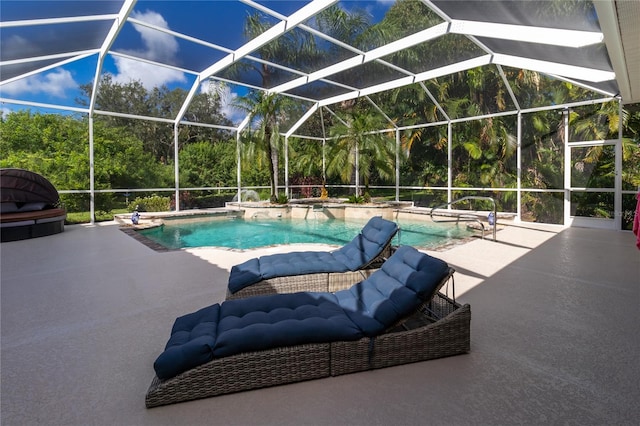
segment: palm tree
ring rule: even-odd
[[[284,108],[289,105],[293,106],[291,101],[277,94],[253,91],[237,100],[236,107],[247,112],[252,123],[256,120],[260,127],[253,139],[255,148],[266,153],[269,162],[272,201],[277,200],[278,175],[278,158],[280,147],[279,125],[284,121],[285,115]],[[293,29],[275,40],[259,48],[256,53],[264,60],[277,63],[285,63],[295,68],[310,72],[317,69],[319,63],[333,56],[321,50],[316,44],[314,36],[309,32]],[[352,38],[363,32],[367,27],[367,21],[361,13],[350,14],[336,6],[327,8],[316,17],[317,23],[320,27],[342,38]],[[249,71],[258,72],[263,87],[268,90],[278,81],[280,70],[265,63],[255,65],[239,62],[226,71],[231,74],[238,74]],[[248,39],[252,39],[266,31],[271,25],[268,19],[259,12],[246,17],[244,33]]]
[[[395,169],[395,139],[390,137],[388,133],[374,133],[386,127],[379,116],[366,112],[360,112],[354,109],[346,114],[345,119],[332,127],[330,133],[335,139],[329,149],[327,168],[327,174],[340,177],[343,182],[349,182],[354,174],[356,178],[356,196],[359,196],[359,178],[362,174],[365,187],[365,196],[368,196],[369,183],[372,174],[375,170],[381,178],[388,179],[392,177]]]
[[[324,143],[313,140],[301,140],[293,138],[289,144],[290,158],[294,164],[292,170],[304,176],[313,176],[322,178],[324,185],[324,171],[322,167],[323,164],[321,160],[325,158],[324,151]]]
[[[260,47],[254,54],[266,61],[277,63],[284,63],[292,67],[305,70],[308,66],[316,61],[318,57],[318,50],[313,37],[309,32],[292,29],[269,43]],[[252,73],[257,72],[260,76],[262,87],[269,89],[278,82],[279,75],[282,71],[265,63],[239,62],[228,68],[228,72],[232,75],[243,73]],[[271,27],[272,23],[266,15],[257,12],[248,16],[244,25],[244,35],[247,40],[251,40],[264,33]]]
[[[275,202],[278,198],[277,187],[278,189],[278,170],[280,146],[280,139],[279,124],[285,117],[285,109],[289,102],[287,98],[277,94],[255,90],[250,92],[245,96],[237,98],[234,104],[235,107],[244,111],[248,114],[250,124],[257,124],[258,128],[255,132],[251,132],[251,136],[248,140],[253,143],[249,148],[248,153],[250,158],[255,158],[256,152],[261,152],[265,154],[269,164],[271,195],[271,201]]]

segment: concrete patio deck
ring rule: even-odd
[[[636,425],[640,412],[640,256],[631,233],[578,228],[536,227],[508,227],[498,233],[498,242],[478,240],[432,254],[445,260],[457,269],[455,284],[459,301],[472,304],[472,341],[470,354],[414,364],[222,396],[146,410],[143,398],[154,374],[152,363],[163,348],[176,317],[224,299],[230,266],[263,252],[299,250],[301,245],[246,252],[200,249],[157,253],[131,238],[112,223],[93,226],[69,225],[61,235],[1,244],[1,425],[189,425],[210,424],[233,425],[502,425],[525,424]]]

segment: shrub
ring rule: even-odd
[[[286,194],[280,194],[277,198],[275,202],[277,204],[287,204],[288,202],[288,198]]]
[[[296,175],[290,179],[293,186],[300,186],[299,191],[302,198],[318,197],[320,194],[320,190],[319,188],[322,183],[322,178],[313,176],[304,176]]]
[[[181,191],[179,197],[180,195],[180,200],[179,209],[190,209],[197,208],[196,201],[195,197],[188,191]],[[170,198],[170,210],[176,210],[175,194],[172,194]]]
[[[348,203],[358,204],[362,204],[366,201],[364,201],[364,197],[360,196],[353,194],[355,195],[350,195],[348,198]]]
[[[83,193],[81,194],[60,194],[60,204],[69,212],[85,212],[90,210],[90,194]],[[95,193],[95,210],[98,212],[102,212],[108,214],[115,208],[117,207],[117,201],[115,195],[108,193]]]
[[[215,194],[197,195],[183,190],[180,194],[180,209],[188,209],[211,208],[224,207],[225,203],[231,201],[236,194],[234,193],[225,193]],[[175,194],[172,194],[170,206],[171,210],[175,210]]]
[[[60,199],[61,203],[68,212],[84,212],[89,211],[90,207],[90,194],[60,194]]]
[[[234,193],[222,193],[220,194],[213,194],[196,197],[196,204],[198,208],[209,208],[224,207],[225,202],[230,202],[236,194]]]
[[[169,211],[170,207],[170,197],[162,197],[157,195],[153,195],[148,197],[140,198],[139,197],[132,201],[128,206],[128,210],[132,212],[136,209],[136,205],[138,210],[139,211],[154,212],[165,211]]]

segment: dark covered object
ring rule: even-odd
[[[59,196],[55,187],[45,178],[37,173],[21,169],[8,168],[4,169],[0,169],[0,202],[28,203],[41,202],[53,207],[59,205]]]
[[[8,168],[0,170],[0,241],[7,242],[51,235],[64,231],[64,222],[66,218],[66,211],[61,207],[58,193],[55,187],[44,177],[36,173],[21,169]]]

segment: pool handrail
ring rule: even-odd
[[[476,222],[481,226],[482,232],[482,237],[484,240],[485,230],[485,224],[479,219],[477,215],[466,213],[451,212],[446,215],[448,217],[455,217],[455,219],[447,220],[439,219],[441,220],[436,219],[439,215],[436,213],[434,218],[434,211],[446,208],[450,210],[452,205],[463,201],[472,200],[482,200],[491,201],[492,204],[493,222],[487,221],[492,228],[493,241],[496,241],[497,219],[496,202],[492,197],[482,196],[466,196],[456,200],[434,207],[430,211],[430,216],[434,223],[459,222]]]

